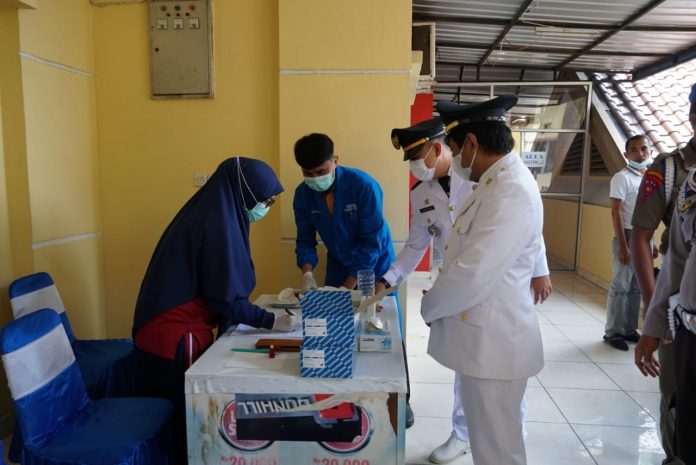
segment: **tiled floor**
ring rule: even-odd
[[[605,314],[606,291],[571,273],[552,274],[554,293],[538,310],[546,360],[545,367],[537,377],[530,379],[526,395],[528,406],[526,425],[528,433],[526,441],[528,464],[533,465],[630,465],[659,465],[663,458],[659,435],[659,392],[657,380],[644,378],[632,364],[633,346],[629,352],[622,352],[612,348],[602,342]],[[409,367],[411,379],[411,404],[416,416],[415,425],[406,432],[406,464],[428,464],[427,455],[447,438],[451,430],[452,391],[453,373],[440,365],[426,354],[428,331],[420,316],[421,290],[430,287],[430,280],[411,278],[408,287],[409,310],[407,336]],[[456,465],[473,464],[471,454],[451,462]]]

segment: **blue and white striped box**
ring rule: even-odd
[[[351,349],[356,347],[356,319],[354,315],[350,291],[308,291],[300,301],[302,312],[303,346],[311,348],[326,347],[346,347]]]
[[[336,378],[352,378],[354,367],[354,352],[352,348],[348,347],[317,347],[313,348],[302,346],[301,353],[300,376],[305,377]]]

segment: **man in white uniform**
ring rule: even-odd
[[[403,282],[417,266],[432,241],[433,251],[441,257],[445,255],[445,246],[452,230],[453,223],[461,212],[462,207],[475,188],[476,183],[451,175],[452,152],[445,142],[445,127],[441,119],[436,117],[407,128],[393,129],[391,135],[394,148],[404,150],[404,161],[409,161],[411,173],[420,181],[414,185],[411,191],[411,227],[404,248],[377,285],[377,291]],[[453,430],[448,440],[431,452],[429,460],[434,463],[446,463],[467,452],[469,445],[468,425],[459,394],[460,390],[460,376],[455,372],[453,417]],[[542,240],[531,285],[536,302],[543,302],[552,291],[548,268]]]
[[[428,353],[440,363],[460,374],[460,394],[467,418],[474,463],[478,465],[526,465],[521,411],[520,407],[529,377],[536,375],[543,368],[543,352],[539,327],[529,287],[542,241],[543,209],[538,187],[532,175],[513,150],[514,142],[510,129],[505,125],[505,112],[517,102],[515,95],[505,95],[490,101],[461,108],[455,112],[450,135],[459,152],[452,160],[453,172],[461,177],[478,183],[474,192],[465,202],[447,244],[443,269],[429,292],[423,297],[421,312],[425,322],[431,326]]]

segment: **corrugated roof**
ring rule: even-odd
[[[501,70],[505,67],[520,69],[540,68],[558,71],[565,69],[606,72],[637,72],[641,75],[658,71],[696,55],[696,2],[690,0],[538,0],[413,0],[413,20],[436,22],[436,75],[439,76],[441,67],[453,64],[479,67],[478,79],[486,68]],[[493,80],[499,80],[494,72],[486,74]]]
[[[604,73],[592,73],[592,78],[595,83],[595,89],[608,106],[612,116],[627,138],[639,134],[647,134],[659,152],[668,152],[686,144],[692,136],[692,128],[688,119],[689,106],[688,97],[691,87],[696,81],[696,60],[692,60],[639,81],[630,81],[630,76],[625,74],[608,75]]]

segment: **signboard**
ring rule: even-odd
[[[529,152],[523,152],[522,157],[523,163],[529,168],[544,168],[546,163],[547,153],[545,152],[531,151]]]
[[[405,415],[405,398],[403,394],[375,393],[357,393],[353,394],[200,394],[187,396],[187,422],[189,463],[199,465],[375,465],[403,463],[405,452],[403,423],[399,424],[395,418]],[[333,395],[342,398],[335,402],[330,402]],[[345,398],[351,398],[350,402],[340,402]]]

